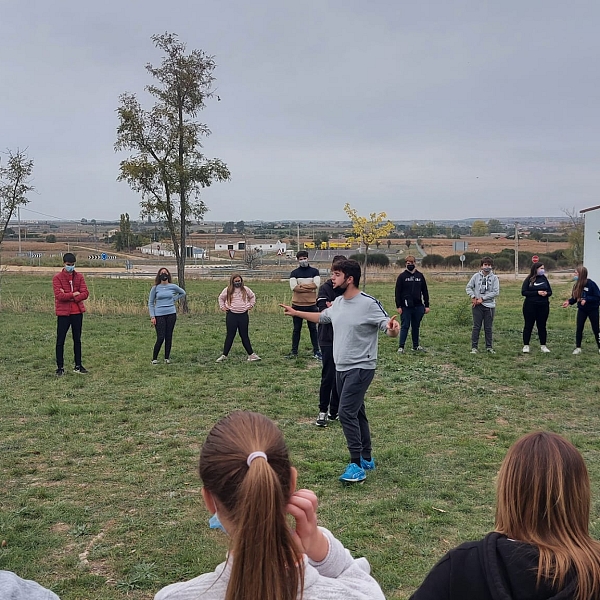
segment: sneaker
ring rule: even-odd
[[[546,345],[541,345],[541,349],[540,347],[542,353],[550,353],[550,351]]]
[[[530,353],[530,346],[528,345],[524,345],[522,351],[522,353]],[[545,346],[542,346],[542,348],[545,348]]]
[[[361,466],[363,470],[374,470],[375,468],[375,462],[373,457],[370,461],[368,461],[361,456]]]
[[[339,415],[337,414],[335,415],[327,414],[327,420],[330,421],[339,421]]]
[[[226,355],[222,355],[215,361],[218,363],[225,361],[227,358],[227,356]]]
[[[248,356],[247,361],[252,362],[256,361],[260,361],[262,359],[256,353],[252,353],[252,354]]]
[[[56,369],[55,374],[57,377],[61,377],[64,376],[65,373],[64,368],[60,367]]]
[[[420,345],[418,346],[413,348],[412,350],[416,352],[422,352],[426,353],[427,351],[425,348]]]
[[[285,359],[291,359],[289,360],[297,359],[298,356],[297,353],[295,353],[291,352],[290,354],[286,355]]]
[[[76,373],[83,374],[87,374],[88,372],[89,371],[82,366],[83,365],[77,365],[79,366],[75,366],[74,371]]]
[[[578,355],[581,354],[582,351],[580,347],[576,347],[578,348],[575,348],[572,354],[574,355]]]
[[[318,427],[326,427],[328,426],[328,422],[327,415],[325,412],[320,412],[318,416],[318,418],[315,423]]]
[[[365,470],[354,463],[349,463],[344,472],[339,478],[340,481],[351,483],[356,483],[364,481],[366,479],[366,475]]]
[[[476,354],[478,353],[478,349],[474,347],[473,347],[470,352],[472,354]]]
[[[158,364],[158,360],[156,359],[152,360],[151,363],[152,365],[156,365]]]
[[[318,351],[314,353],[313,358],[317,360],[322,361],[322,355],[320,351]]]
[[[169,358],[165,358],[164,362],[166,363],[164,364],[170,364],[171,362]]]
[[[403,354],[405,351],[406,350],[402,347],[399,347],[397,351],[397,353]]]
[[[496,354],[495,350],[494,349],[490,347],[491,348],[486,348],[486,351],[491,354]]]

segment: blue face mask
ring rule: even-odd
[[[225,529],[219,519],[217,513],[215,513],[210,517],[209,522],[209,527],[212,529],[219,529],[223,531],[225,533],[227,533]]]
[[[74,271],[75,267],[74,265],[65,265],[65,270],[70,273]]]
[[[577,281],[579,277],[577,276],[579,275],[575,275],[573,278],[573,281]]]
[[[545,274],[545,269],[541,268],[540,268],[537,270],[537,274],[540,275],[540,276]]]

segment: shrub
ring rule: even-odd
[[[368,255],[367,266],[378,266],[385,267],[389,266],[389,260],[388,256],[384,254],[375,253]],[[358,262],[362,265],[364,264],[365,256],[363,253],[358,253],[350,256],[349,258]]]
[[[450,321],[454,324],[460,326],[464,326],[470,324],[472,319],[471,306],[467,301],[455,305],[451,308],[450,313]]]
[[[440,255],[436,254],[429,254],[423,258],[421,265],[425,268],[432,267],[437,267],[444,264],[444,257]]]
[[[503,256],[498,257],[494,259],[494,271],[510,271],[514,269],[514,259],[512,262],[509,257]]]
[[[47,242],[45,243],[56,243],[56,236],[53,234],[48,234],[50,235],[46,235],[45,241]]]
[[[448,267],[460,267],[461,265],[460,257],[457,255],[452,255],[447,257],[446,257],[444,261],[444,265]]]

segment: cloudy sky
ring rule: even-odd
[[[22,217],[34,219],[41,213],[65,219],[117,219],[122,211],[139,216],[139,198],[123,183],[116,182],[120,157],[113,150],[119,93],[135,92],[145,104],[144,86],[151,81],[143,65],[161,60],[149,37],[154,33],[175,32],[189,46],[215,56],[218,101],[211,101],[200,117],[214,133],[205,142],[205,155],[226,161],[233,180],[206,189],[207,220],[344,219],[343,206],[347,201],[361,213],[386,211],[391,218],[423,220],[562,214],[562,210],[600,205],[599,55],[600,4],[596,1],[522,0],[370,0],[303,0],[219,0],[105,0],[101,2],[65,0],[2,0],[0,7],[0,149],[26,148],[35,162],[35,193]]]

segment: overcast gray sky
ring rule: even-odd
[[[212,100],[200,117],[214,133],[205,142],[205,155],[226,161],[233,179],[205,190],[206,220],[346,219],[342,205],[347,201],[361,213],[387,211],[389,218],[424,220],[561,214],[561,208],[583,208],[600,204],[600,141],[599,110],[600,3],[596,1],[374,0],[369,1],[207,0],[104,0],[100,2],[65,0],[1,0],[0,7],[0,148],[27,148],[35,163],[35,187],[30,209],[62,218],[117,219],[122,212],[139,217],[139,197],[117,180],[119,157],[113,150],[119,94],[128,90],[146,101],[143,88],[150,81],[144,65],[162,58],[149,39],[153,33],[174,32],[192,49],[197,48],[215,56],[219,102]],[[37,214],[23,210],[24,219],[36,218]]]

